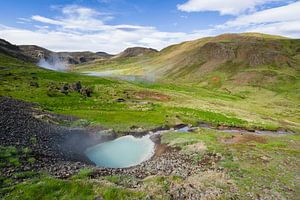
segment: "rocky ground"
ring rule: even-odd
[[[1,113],[0,118],[1,134],[0,146],[15,146],[18,152],[24,151],[24,149],[30,149],[30,155],[36,159],[34,163],[27,162],[20,156],[21,165],[16,167],[12,165],[1,168],[1,173],[9,177],[13,175],[13,173],[18,172],[36,170],[43,170],[57,177],[66,178],[76,173],[81,169],[85,167],[94,168],[93,176],[95,177],[120,174],[131,175],[139,178],[143,178],[152,175],[178,175],[185,177],[195,173],[201,165],[192,165],[191,158],[175,149],[169,148],[159,144],[159,138],[153,138],[157,144],[156,154],[152,159],[134,167],[123,169],[116,169],[100,168],[96,167],[88,160],[84,154],[84,150],[88,147],[100,142],[101,136],[94,130],[79,128],[70,128],[59,125],[62,122],[68,122],[76,120],[73,117],[51,114],[41,111],[36,104],[29,103],[6,97],[0,97],[0,107]],[[106,140],[115,137],[113,133],[111,138],[103,138]]]
[[[85,156],[83,152],[86,147],[92,145],[97,142],[100,138],[95,134],[82,129],[71,129],[58,125],[58,121],[71,121],[76,120],[71,117],[60,115],[55,115],[43,112],[38,109],[37,105],[5,97],[0,97],[0,108],[1,112],[0,119],[0,145],[5,147],[10,146],[16,147],[17,151],[21,152],[29,148],[31,156],[35,158],[35,163],[29,163],[22,160],[22,155],[20,158],[21,166],[11,166],[1,167],[1,173],[8,176],[17,171],[27,171],[35,169],[44,169],[50,172],[55,171],[62,176],[66,176],[75,173],[81,168],[89,164],[92,164]],[[55,166],[60,166],[59,168]]]
[[[19,174],[26,172],[44,172],[61,179],[55,179],[69,184],[82,168],[87,168],[88,175],[79,182],[92,184],[104,191],[106,187],[129,192],[144,192],[148,196],[144,199],[215,199],[219,197],[226,199],[245,199],[238,196],[242,193],[249,199],[283,199],[284,195],[273,192],[268,180],[266,184],[260,180],[264,189],[258,188],[257,191],[244,193],[242,185],[236,185],[248,175],[254,182],[246,183],[253,187],[257,184],[255,180],[260,178],[255,173],[261,168],[266,169],[282,165],[288,170],[289,176],[294,174],[289,167],[296,167],[296,163],[285,166],[283,160],[276,160],[280,154],[290,158],[289,162],[293,159],[292,154],[282,154],[282,143],[277,150],[272,142],[272,149],[268,150],[267,146],[256,151],[261,145],[265,145],[287,134],[278,134],[275,138],[273,134],[263,134],[252,132],[252,134],[236,134],[228,137],[219,130],[203,129],[206,134],[199,134],[196,130],[194,133],[178,132],[187,125],[178,125],[173,132],[160,131],[163,127],[156,131],[163,133],[162,138],[163,144],[160,143],[160,134],[154,134],[150,137],[156,144],[156,150],[154,156],[149,160],[133,167],[121,169],[113,169],[97,167],[87,159],[84,153],[85,149],[102,141],[113,139],[118,135],[109,133],[102,135],[101,127],[70,128],[70,124],[78,119],[68,116],[51,114],[43,111],[38,105],[5,97],[0,97],[0,148],[1,152],[0,161],[0,172],[1,176],[0,183],[5,186],[10,186],[15,183],[2,183],[3,177],[13,180],[17,183],[27,178]],[[188,135],[193,144],[185,144],[180,150],[178,145],[185,141],[184,137]],[[288,195],[292,197],[295,190],[292,185],[288,185]],[[277,184],[276,189],[283,188],[275,175],[276,182],[271,180],[272,185]],[[252,170],[252,168],[241,168],[252,164],[255,171],[247,174],[245,169]],[[166,141],[167,135],[178,138],[166,143]],[[3,159],[10,158],[10,164],[3,166]],[[146,134],[146,131],[134,132],[137,137]],[[2,149],[9,150],[13,156],[6,156]],[[218,139],[212,140],[214,135],[218,133]],[[235,169],[236,163],[242,163],[239,167]],[[226,168],[224,163],[235,168]],[[271,173],[267,170],[263,170],[263,173]],[[99,198],[103,195],[100,191]],[[133,130],[139,129],[133,126]],[[128,132],[122,134],[134,134]],[[271,174],[266,175],[272,178]],[[282,174],[278,177],[287,175]],[[17,157],[18,161],[13,159]],[[258,144],[255,148],[254,144]],[[208,150],[210,148],[215,150]]]

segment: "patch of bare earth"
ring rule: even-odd
[[[258,75],[258,73],[256,72],[243,72],[241,73],[240,73],[233,77],[234,81],[235,80],[234,82],[238,84],[246,84],[250,83],[256,79]]]
[[[226,144],[237,144],[253,142],[262,143],[264,144],[268,142],[267,141],[265,137],[253,134],[242,134],[238,135],[234,135],[230,138],[222,139],[221,141]]]
[[[156,92],[148,91],[139,91],[141,92],[137,92],[134,94],[135,98],[140,99],[152,99],[162,101],[166,101],[170,100],[170,97],[166,95]]]

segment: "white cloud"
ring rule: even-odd
[[[51,31],[46,28],[35,31],[10,27],[3,27],[0,31],[0,38],[4,38],[13,43],[18,44],[33,44],[47,48],[56,51],[82,51],[86,50],[95,51],[105,51],[111,53],[117,53],[131,46],[139,46],[150,47],[160,49],[169,45],[183,41],[199,38],[207,35],[207,32],[196,32],[189,34],[181,32],[161,32],[155,29],[141,28],[134,31],[121,30],[115,29],[102,32],[81,34],[70,32],[69,33],[60,31]]]
[[[188,0],[186,3],[177,5],[177,8],[182,11],[189,12],[193,12],[212,11],[216,11],[220,13],[222,15],[228,14],[232,15],[236,15],[249,11],[254,11],[256,7],[270,2],[279,1],[283,1],[281,0]]]
[[[281,22],[263,25],[259,25],[255,27],[251,27],[246,30],[248,32],[259,32],[277,35],[281,35],[286,36],[293,38],[300,38],[300,25],[299,21],[290,21],[286,22]]]
[[[107,28],[104,24],[103,22],[107,20],[107,16],[104,14],[98,12],[90,8],[82,7],[75,5],[69,5],[71,6],[66,6],[61,9],[61,11],[63,15],[60,17],[56,19],[47,18],[42,16],[36,15],[32,16],[31,19],[36,21],[39,22],[54,25],[60,26],[61,29],[70,29],[84,31],[94,31],[101,30]],[[98,17],[102,17],[102,19],[98,19]]]
[[[10,27],[0,24],[0,37],[9,41],[15,44],[32,44],[44,47],[54,51],[83,51],[87,50],[94,51],[105,51],[109,53],[118,53],[128,47],[137,46],[150,47],[160,49],[169,45],[206,36],[211,36],[226,32],[239,32],[252,31],[294,37],[300,37],[300,5],[299,1],[281,7],[268,9],[238,16],[234,19],[209,29],[198,30],[190,33],[182,32],[171,32],[161,31],[154,27],[126,24],[118,24],[110,25],[107,19],[112,16],[108,14],[98,12],[92,9],[78,6],[69,6],[60,8],[62,15],[54,18],[37,15],[32,16],[29,20],[23,20],[21,21],[33,24],[34,29],[30,29]]]
[[[211,32],[211,30],[197,31],[191,33],[177,32],[165,32],[157,30],[155,27],[124,24],[110,25],[101,17],[108,17],[92,9],[78,6],[66,6],[68,7],[61,8],[62,16],[55,18],[48,18],[43,16],[37,15],[30,17],[35,22],[42,23],[42,26],[38,24],[33,24],[36,29],[32,30],[16,28],[12,27],[2,26],[0,30],[0,37],[6,39],[11,42],[17,44],[34,44],[56,51],[82,51],[86,50],[95,51],[105,51],[111,53],[117,53],[130,46],[139,46],[150,47],[160,49],[172,44],[205,36]]]
[[[60,21],[51,19],[37,15],[35,15],[31,17],[31,19],[36,21],[49,24],[56,25],[63,25],[64,23]]]
[[[222,25],[215,26],[218,29],[232,30],[234,29],[246,31],[252,31],[283,35],[293,37],[300,37],[300,1],[292,3],[287,5],[279,7],[267,9],[262,11],[255,12],[251,14],[246,15],[242,15],[233,20],[228,21]]]

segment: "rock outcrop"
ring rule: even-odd
[[[227,41],[223,40],[219,41],[214,41],[208,42],[199,48],[198,54],[201,58],[207,62],[217,62],[224,63],[230,61],[238,63],[241,63],[252,66],[263,65],[285,65],[289,62],[291,62],[291,57],[289,56],[289,52],[285,51],[284,45],[276,40],[266,40],[262,38],[236,36],[235,38]]]

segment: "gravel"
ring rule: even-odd
[[[69,116],[51,114],[40,110],[37,104],[30,103],[6,97],[0,97],[0,108],[1,112],[0,119],[0,146],[15,146],[19,151],[26,147],[32,149],[32,156],[37,160],[34,163],[22,162],[22,165],[18,167],[14,166],[0,168],[1,173],[8,177],[12,176],[14,172],[22,171],[43,170],[56,177],[65,178],[75,174],[81,169],[87,167],[92,168],[94,172],[93,175],[95,177],[120,174],[127,175],[131,175],[138,178],[144,178],[151,175],[176,175],[186,177],[197,172],[200,168],[200,165],[195,165],[189,156],[182,153],[178,150],[172,148],[158,156],[155,156],[149,160],[139,165],[133,167],[120,169],[114,169],[97,167],[85,156],[84,152],[86,148],[94,145],[100,143],[101,137],[95,130],[79,128],[72,128],[65,127],[53,122],[64,120],[71,121],[76,119]],[[106,137],[105,140],[112,139],[117,136],[113,133],[111,137]],[[157,144],[160,142],[159,138],[155,138]]]

